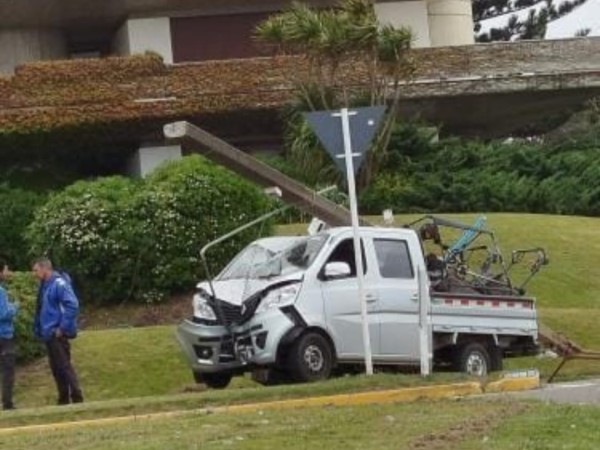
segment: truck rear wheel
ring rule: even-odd
[[[462,345],[457,348],[454,359],[454,366],[455,370],[474,376],[486,376],[491,369],[491,360],[490,355],[485,346],[478,342],[471,342]]]
[[[321,334],[310,332],[301,336],[295,341],[290,350],[288,357],[289,372],[295,381],[305,382],[309,382],[327,379],[331,374],[333,363],[333,353],[330,344]]]
[[[213,389],[222,389],[226,388],[229,384],[232,378],[232,374],[227,372],[204,373],[198,372],[193,372],[194,378],[197,383],[202,383]]]

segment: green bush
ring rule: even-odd
[[[38,254],[49,253],[56,264],[67,269],[74,277],[76,284],[85,298],[97,301],[122,301],[132,298],[149,302],[161,299],[165,294],[191,289],[203,274],[198,256],[202,246],[222,234],[260,215],[271,208],[271,202],[256,187],[230,172],[198,156],[192,156],[163,166],[142,182],[138,183],[117,176],[90,182],[78,182],[53,197],[40,209],[28,231],[28,237],[33,248]],[[210,251],[211,268],[215,274],[239,249],[257,236],[257,229],[250,229]],[[268,223],[262,233],[270,232]]]
[[[43,203],[44,199],[43,195],[33,192],[21,189],[11,188],[6,185],[0,184],[0,254],[9,260],[12,267],[19,268],[28,268],[29,263],[28,258],[27,244],[23,234],[28,224],[30,223],[34,216],[35,209]]]
[[[140,275],[139,286],[149,283],[159,292],[170,292],[189,289],[204,275],[199,259],[199,251],[206,244],[221,235],[259,216],[273,208],[272,202],[254,185],[220,166],[214,164],[199,156],[191,156],[179,161],[171,162],[161,167],[148,177],[143,189],[138,193],[134,203],[135,219],[138,229],[140,255],[137,260]],[[219,270],[246,244],[257,237],[258,229],[254,227],[210,250],[209,258],[213,275]],[[263,233],[270,233],[270,223],[262,228]]]
[[[401,212],[445,212],[494,211],[569,214],[596,216],[600,214],[600,129],[595,132],[573,137],[568,140],[546,144],[537,142],[517,141],[512,143],[468,141],[449,139],[438,143],[426,142],[405,128],[401,134],[394,136],[386,169],[361,195],[362,212],[376,214],[389,207]]]
[[[13,274],[8,283],[8,292],[11,299],[19,302],[19,310],[15,324],[15,336],[18,347],[18,361],[23,362],[30,361],[40,356],[45,352],[42,343],[34,337],[33,327],[34,319],[36,308],[36,303],[38,283],[30,273],[19,273],[17,272]]]
[[[131,201],[138,189],[136,183],[123,177],[112,177],[91,181],[80,181],[68,187],[63,191],[52,196],[46,204],[38,210],[28,230],[28,237],[34,255],[48,255],[57,266],[66,268],[74,277],[77,285],[84,296],[92,298],[112,298],[116,295],[124,295],[124,289],[131,281],[131,255],[135,250],[126,238],[131,227]]]

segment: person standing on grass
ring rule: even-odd
[[[70,340],[77,336],[77,318],[79,310],[79,302],[72,288],[69,276],[55,271],[51,262],[48,258],[43,257],[35,260],[32,267],[33,274],[40,280],[34,324],[35,336],[44,341],[47,349],[49,363],[58,391],[58,405],[83,402],[83,396],[76,372],[71,362]]]
[[[13,392],[15,373],[15,364],[16,358],[14,334],[14,319],[18,310],[18,303],[10,303],[7,292],[1,284],[0,286],[0,363],[2,375],[2,390],[1,397],[3,410],[10,410],[14,409],[13,396]],[[9,275],[9,270],[6,261],[0,259],[0,282],[6,281]]]

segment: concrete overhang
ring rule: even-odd
[[[95,0],[2,0],[0,4],[0,28],[55,27],[82,27],[86,26],[103,27],[117,26],[128,17],[138,17],[195,15],[230,14],[252,11],[276,11],[290,4],[291,0],[136,0],[105,0],[100,2]],[[333,0],[305,0],[306,3],[316,6],[325,6],[335,4]]]

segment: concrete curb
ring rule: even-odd
[[[422,399],[441,399],[483,394],[489,392],[504,392],[515,390],[531,389],[539,386],[539,377],[530,377],[506,378],[490,383],[485,387],[479,382],[470,382],[441,385],[423,386],[399,389],[363,392],[283,400],[267,402],[213,407],[153,413],[65,422],[19,426],[8,428],[0,428],[0,435],[21,432],[34,432],[51,431],[71,428],[143,421],[164,418],[172,418],[198,414],[248,412],[253,411],[328,406],[344,406],[409,402]]]
[[[262,403],[235,405],[224,407],[217,407],[212,411],[227,412],[237,412],[270,409],[283,409],[305,407],[328,406],[343,406],[408,402],[420,399],[430,399],[445,398],[479,394],[483,393],[481,386],[478,382],[468,382],[445,385],[424,386],[394,390],[374,391],[326,396],[293,399]]]
[[[496,381],[491,382],[484,386],[484,393],[493,393],[508,392],[530,390],[540,388],[540,380],[539,375],[536,376],[512,377],[506,377]]]

